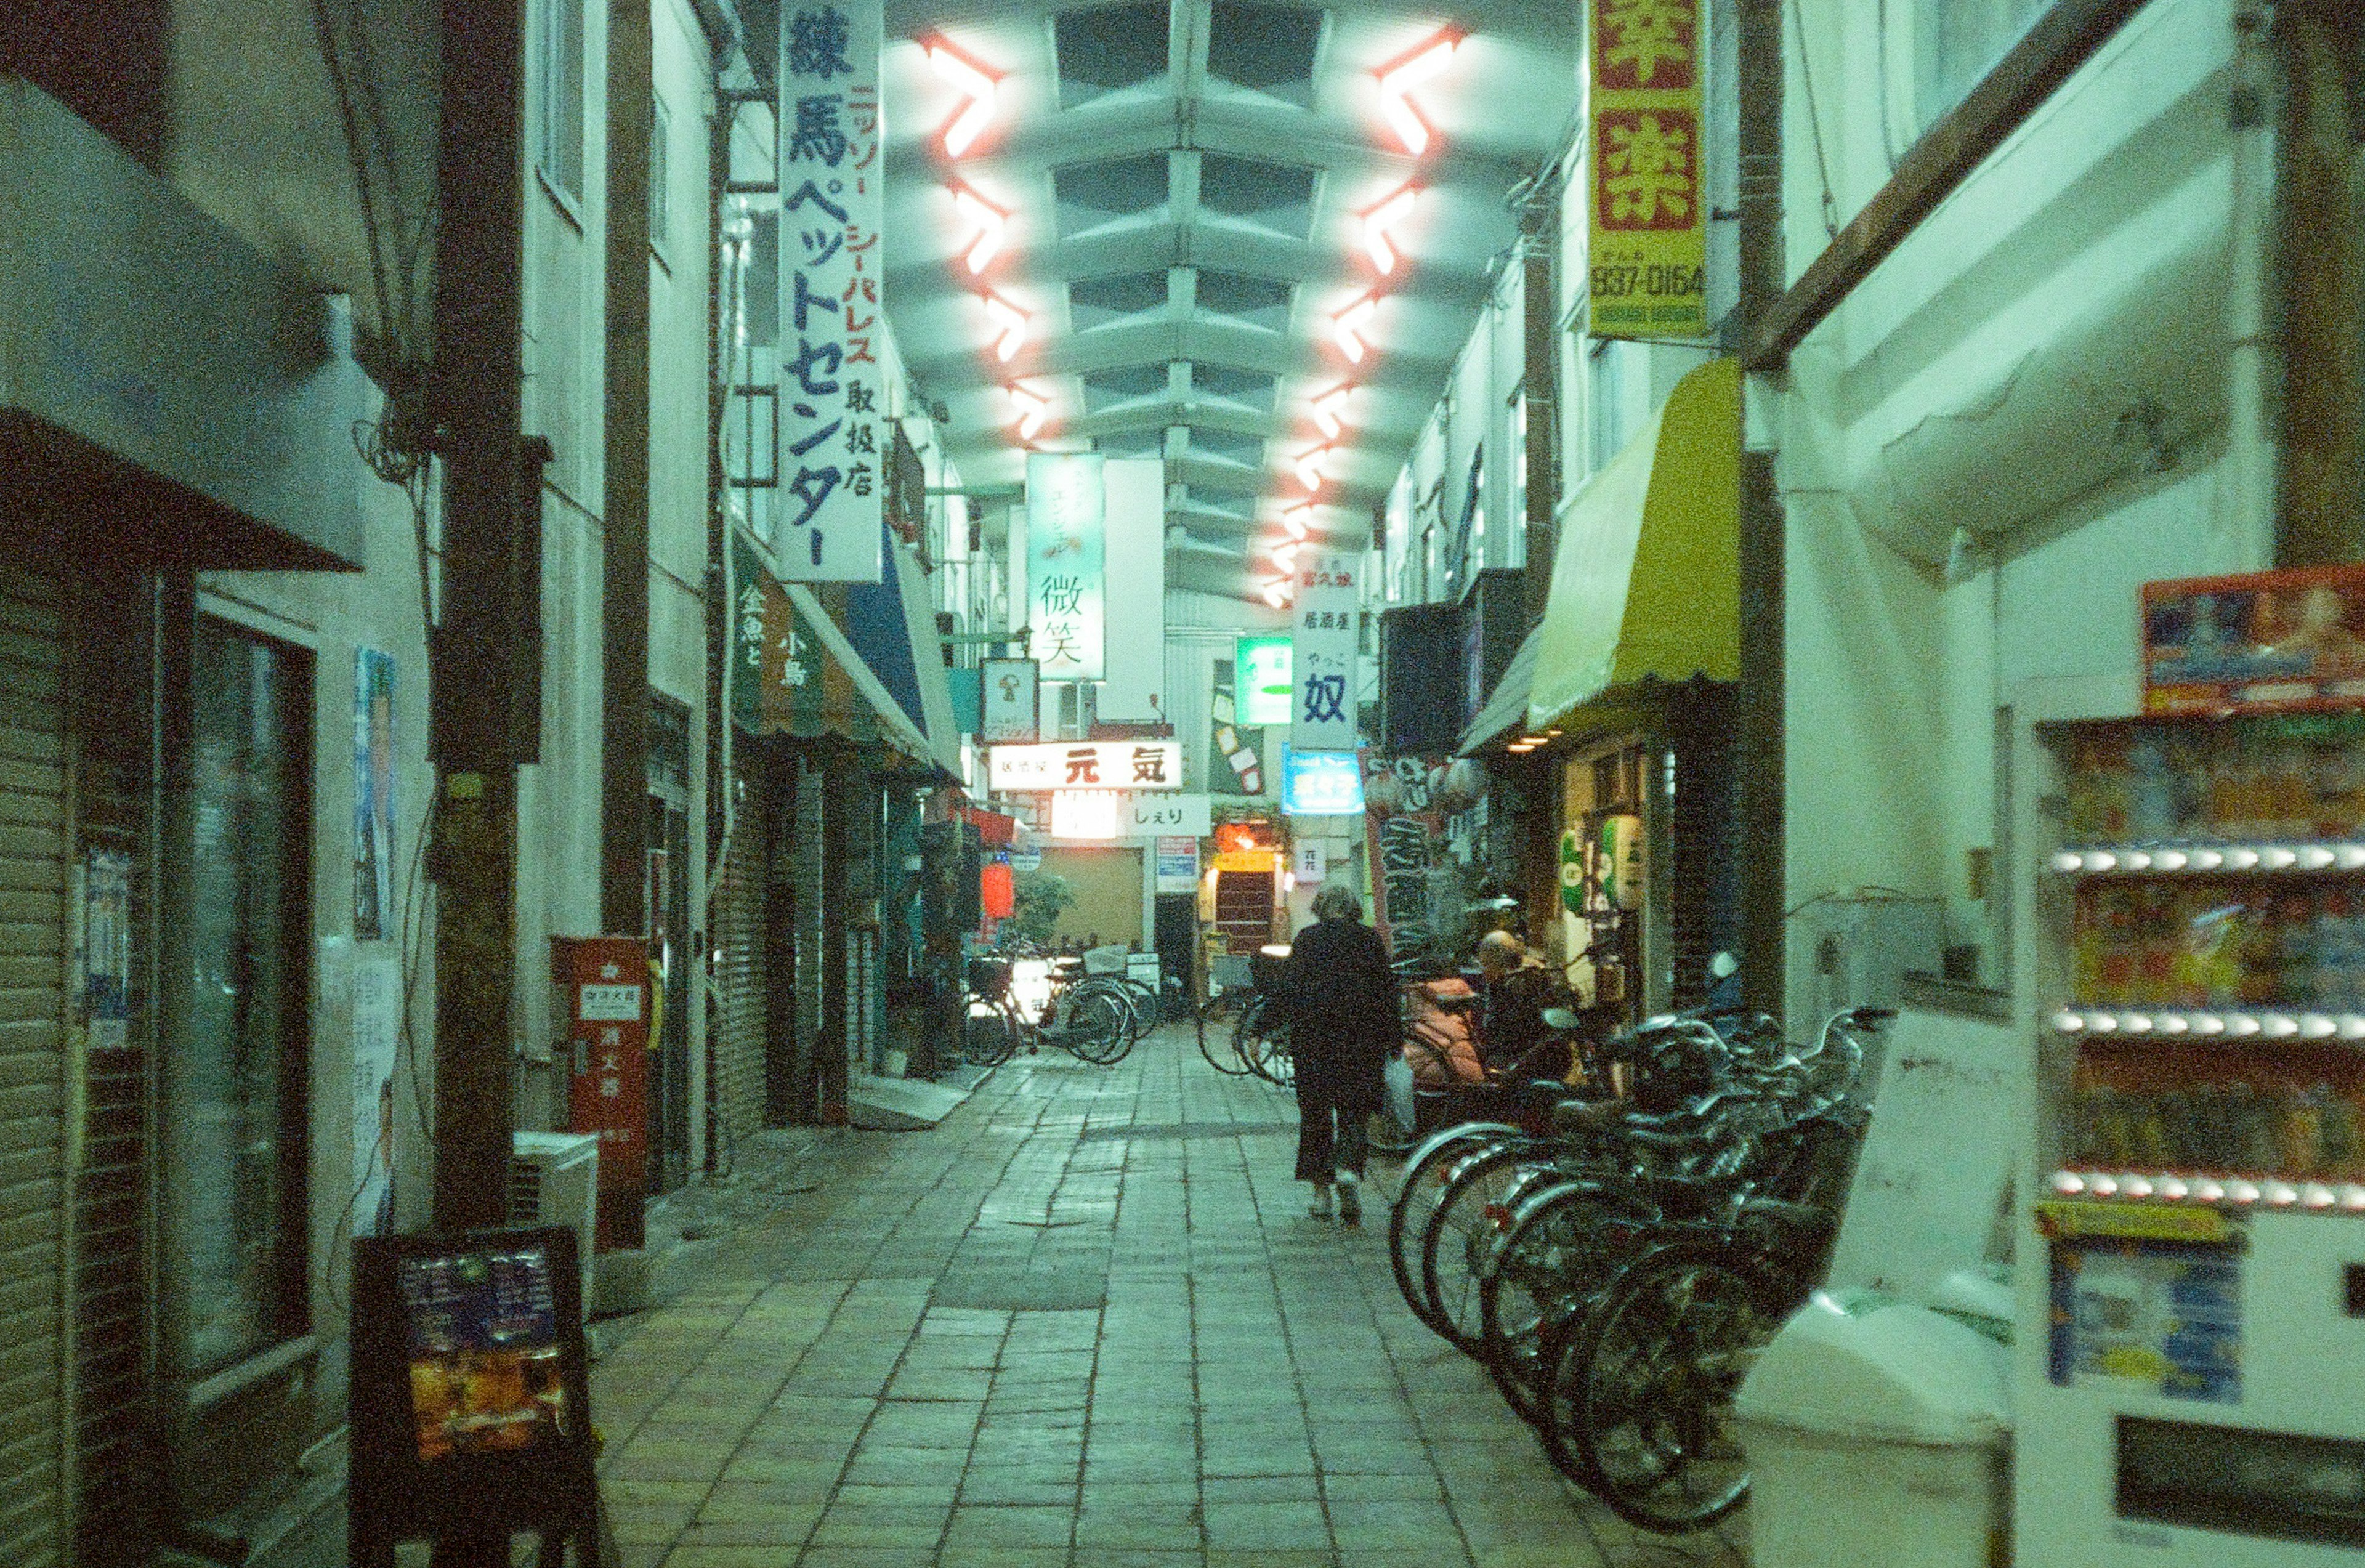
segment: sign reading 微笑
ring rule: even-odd
[[[1182,787],[1182,746],[1172,740],[1126,740],[993,745],[988,751],[989,788],[996,791],[1118,790],[1179,790]]]
[[[1310,558],[1301,568],[1292,613],[1294,696],[1289,745],[1293,753],[1331,752],[1351,753],[1357,749],[1359,555],[1331,552]]]
[[[1104,459],[1096,454],[1030,454],[1026,468],[1026,535],[1029,650],[1046,681],[1097,681],[1104,674]]]
[[[1589,331],[1597,338],[1699,340],[1709,335],[1704,283],[1708,208],[1704,164],[1700,58],[1704,34],[1701,0],[1589,0],[1592,59],[1589,140]]]
[[[884,464],[881,431],[890,431],[880,362],[887,329],[880,304],[883,168],[880,163],[880,63],[883,28],[883,0],[788,1],[779,28],[779,366],[777,546],[787,581],[880,581]]]
[[[981,662],[982,697],[981,739],[989,743],[1035,740],[1038,734],[1038,707],[1039,678],[1036,662],[1031,659],[989,658]]]

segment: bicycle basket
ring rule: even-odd
[[[1261,993],[1272,994],[1280,988],[1283,969],[1289,950],[1283,946],[1278,953],[1272,950],[1272,944],[1248,956],[1252,984]]]
[[[998,999],[1007,992],[1012,975],[1012,963],[1006,958],[971,958],[968,967],[968,985],[971,992],[986,997]]]

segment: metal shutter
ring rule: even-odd
[[[716,904],[718,1004],[709,1031],[709,1099],[715,1132],[710,1142],[710,1162],[721,1167],[764,1126],[768,1025],[768,971],[766,946],[766,875],[769,834],[763,769],[743,758],[734,763],[735,813]]]
[[[61,1253],[65,1148],[62,1114],[65,888],[68,821],[61,586],[19,566],[0,566],[0,1562],[43,1568],[64,1562],[61,1420]]]

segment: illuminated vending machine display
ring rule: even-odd
[[[2357,1563],[2365,1546],[2365,714],[2353,711],[2226,712],[2215,711],[2038,724],[2052,775],[2041,807],[2054,832],[2038,879],[2035,1167],[2022,1184],[2014,1535],[2022,1568],[2236,1568]]]

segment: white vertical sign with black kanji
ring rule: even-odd
[[[1294,695],[1290,741],[1292,752],[1351,752],[1357,748],[1359,554],[1328,553],[1302,559],[1292,612]]]
[[[794,581],[880,581],[882,574],[881,532],[888,431],[880,353],[886,332],[881,307],[883,183],[880,64],[883,34],[883,0],[789,0],[781,10],[779,73],[780,336],[779,451],[777,543],[783,577]]]

